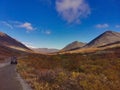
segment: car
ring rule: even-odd
[[[17,64],[18,62],[17,63],[17,58],[15,57],[11,57],[11,62],[9,63],[13,64]]]
[[[11,64],[17,64],[17,61],[15,60],[11,60]]]

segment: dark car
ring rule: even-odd
[[[17,64],[17,58],[15,57],[11,57],[11,64]]]

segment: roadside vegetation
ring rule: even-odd
[[[34,90],[120,90],[120,48],[118,47],[119,48],[115,48],[97,52],[93,53],[85,53],[71,54],[67,54],[59,55],[61,54],[53,55],[48,55],[32,54],[28,54],[27,56],[20,59],[19,62],[17,69],[20,74],[31,86]]]

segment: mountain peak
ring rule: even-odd
[[[83,47],[85,44],[85,43],[77,41],[75,41],[69,44],[65,47],[61,50],[63,51],[67,51],[79,48]]]
[[[109,30],[103,33],[104,34],[110,34],[119,33],[114,31],[113,31]]]
[[[2,32],[0,32],[0,36],[5,36],[8,35]]]
[[[107,31],[97,37],[85,46],[86,47],[97,47],[105,45],[112,43],[114,43],[120,41],[120,33],[118,32],[111,31]]]
[[[73,41],[75,42],[71,42],[74,43],[81,43],[78,41]]]

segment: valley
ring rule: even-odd
[[[18,69],[19,72],[24,79],[36,90],[80,90],[119,90],[120,88],[120,84],[119,86],[120,80],[119,76],[120,74],[120,47],[116,47],[116,48],[107,49],[91,53],[76,53],[68,54],[48,55],[31,54],[29,55],[25,58],[19,60]]]
[[[0,90],[120,90],[120,0],[0,0]]]
[[[16,40],[5,34],[0,36],[0,51],[0,58],[1,63],[8,58],[15,56],[18,58],[18,63],[16,67],[17,72],[19,73],[22,78],[26,81],[33,90],[119,90],[120,88],[120,84],[119,86],[120,80],[119,76],[120,74],[120,37],[119,39],[120,34],[116,32],[111,31],[107,31],[90,42],[85,44],[80,42],[76,41],[68,45],[64,48],[60,50],[59,51],[55,49],[51,49],[52,50],[50,54],[50,49],[45,49],[44,48],[42,53],[42,49],[38,49],[41,51],[37,52],[33,50],[21,43],[18,44]],[[4,41],[5,42],[1,41],[4,37]],[[9,66],[5,66],[6,69]],[[44,50],[49,50],[45,52]],[[54,50],[57,52],[52,52]],[[108,41],[103,41],[103,40],[107,40]],[[17,48],[12,48],[12,47],[16,47]],[[9,41],[12,40],[12,42]],[[7,41],[6,39],[7,36]]]

